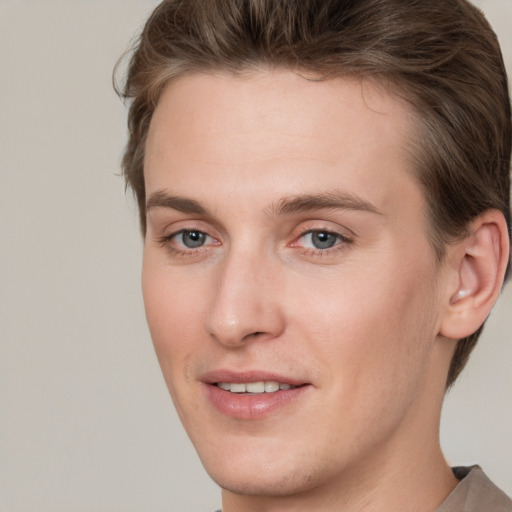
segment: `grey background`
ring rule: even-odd
[[[139,280],[141,249],[135,206],[117,173],[125,131],[125,109],[111,89],[111,68],[156,2],[152,1],[118,0],[0,0],[0,301],[0,512],[157,511],[212,511],[220,502],[219,491],[205,474],[174,413],[154,355],[144,319]],[[479,463],[500,486],[512,495],[512,287],[507,288],[463,377],[447,398],[440,436],[451,464]],[[508,66],[512,70],[512,0],[482,0],[478,1],[500,36]]]

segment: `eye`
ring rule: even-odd
[[[305,246],[317,249],[328,249],[340,242],[340,236],[330,232],[326,231],[312,231],[302,236]]]
[[[196,230],[184,230],[175,235],[176,241],[186,247],[192,249],[200,247],[204,245],[210,237],[206,233]]]
[[[214,238],[206,233],[197,229],[183,229],[163,237],[159,241],[161,245],[167,247],[172,253],[185,255],[186,254],[210,245],[218,245],[218,241]]]
[[[303,249],[307,249],[321,251],[326,251],[336,247],[341,244],[346,244],[350,242],[348,238],[339,233],[333,232],[325,229],[323,230],[310,230],[302,234],[293,245],[302,247]]]

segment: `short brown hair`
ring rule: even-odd
[[[225,71],[236,73],[262,66],[311,72],[322,79],[350,75],[377,79],[410,103],[418,118],[421,138],[413,141],[415,174],[427,197],[430,237],[438,258],[442,258],[446,244],[465,236],[469,223],[487,209],[498,209],[503,213],[510,229],[510,193],[511,113],[506,74],[497,38],[481,12],[465,0],[204,0],[165,0],[151,14],[133,50],[125,83],[119,95],[131,101],[128,118],[129,136],[122,163],[127,185],[131,187],[138,201],[142,232],[146,226],[144,171],[143,167],[145,143],[152,115],[164,86],[175,77],[194,72]],[[449,371],[447,386],[452,384],[462,369],[481,332],[483,325],[477,332],[459,341]]]

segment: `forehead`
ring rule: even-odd
[[[170,187],[177,189],[183,186],[205,196],[220,182],[237,193],[256,193],[260,186],[268,192],[270,182],[276,184],[276,196],[289,193],[322,192],[321,188],[341,188],[350,193],[359,193],[363,190],[382,206],[393,201],[411,185],[410,161],[407,142],[415,127],[412,111],[406,104],[376,83],[351,77],[320,81],[289,71],[261,70],[240,76],[228,74],[197,74],[184,76],[170,83],[163,92],[152,119],[147,141],[145,163],[145,180],[148,193]]]
[[[277,131],[279,135],[300,136],[317,134],[327,136],[327,140],[341,136],[350,138],[359,137],[358,128],[364,124],[369,143],[374,135],[382,138],[381,127],[391,136],[398,132],[408,134],[412,126],[412,113],[407,104],[386,90],[379,82],[355,77],[348,77],[323,80],[289,71],[267,71],[261,70],[240,75],[201,73],[181,76],[168,84],[161,95],[150,126],[150,139],[165,126],[170,135],[187,137],[190,132],[207,134],[220,128],[233,131],[240,139],[248,135],[254,140],[259,127]],[[336,119],[343,123],[350,123],[342,133]],[[260,138],[268,142],[268,132],[260,130]],[[172,123],[173,118],[179,118],[180,123]]]

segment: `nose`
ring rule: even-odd
[[[206,332],[219,343],[230,349],[234,349],[245,345],[249,340],[260,339],[275,339],[284,331],[285,321],[279,301],[282,291],[282,282],[279,276],[281,272],[277,264],[262,256],[233,252],[220,264],[216,274],[215,287],[206,320]]]

